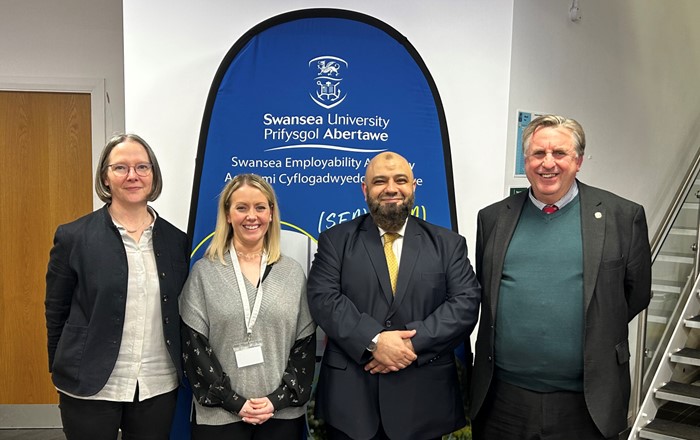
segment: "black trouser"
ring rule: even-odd
[[[330,440],[354,440],[349,436],[342,431],[332,427],[333,426],[326,425],[327,434]],[[371,440],[390,440],[386,433],[384,431],[383,427],[380,422],[379,430]],[[442,438],[438,437],[439,438],[433,440],[439,440]],[[431,440],[429,439],[419,439],[422,440]]]
[[[294,419],[278,419],[272,418],[261,424],[255,425],[243,422],[238,422],[222,425],[198,425],[195,420],[192,425],[192,440],[295,440],[304,438],[305,424],[305,417],[302,416]]]
[[[565,391],[545,393],[532,391],[494,379],[489,393],[476,418],[473,422],[473,440],[606,440],[597,428],[588,411],[583,393]]]
[[[74,398],[59,392],[59,405],[64,432],[67,440],[113,440],[117,439],[119,428],[122,432],[122,440],[168,440],[177,399],[177,389],[170,392],[139,402],[137,397],[131,402],[117,402],[101,400],[90,400]]]

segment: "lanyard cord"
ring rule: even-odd
[[[249,339],[252,333],[252,329],[258,317],[261,306],[263,294],[263,286],[262,282],[267,264],[267,251],[263,252],[261,259],[260,276],[257,292],[252,311],[251,312],[248,294],[240,264],[236,256],[235,248],[231,245],[230,254],[243,306],[244,316],[244,320],[246,327],[246,331]]]

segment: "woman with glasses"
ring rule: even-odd
[[[148,204],[161,194],[162,176],[155,156],[149,145],[137,135],[125,134],[112,138],[103,149],[95,176],[95,190],[105,207],[56,229],[46,278],[46,315],[48,338],[49,369],[58,392],[63,429],[68,440],[116,440],[120,429],[123,439],[168,440],[181,373],[178,298],[188,272],[188,245],[186,235],[157,214]]]

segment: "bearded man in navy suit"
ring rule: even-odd
[[[346,439],[437,439],[466,425],[453,350],[472,332],[476,322],[480,297],[480,289],[468,258],[465,238],[452,231],[433,225],[409,215],[414,202],[415,179],[407,161],[397,153],[385,152],[374,157],[368,166],[362,188],[370,213],[327,230],[320,235],[317,253],[309,274],[307,291],[311,313],[328,338],[318,381],[316,406],[317,416],[324,420],[331,440]],[[399,269],[393,281],[388,262],[390,258]]]

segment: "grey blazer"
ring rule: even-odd
[[[649,304],[651,297],[651,259],[646,220],[643,207],[606,191],[579,183],[583,252],[584,322],[584,393],[589,412],[600,431],[607,437],[611,437],[626,429],[627,412],[630,393],[628,322]],[[529,199],[525,191],[482,209],[478,215],[476,261],[477,276],[483,287],[482,308],[476,347],[472,384],[471,416],[476,417],[489,389],[494,369],[494,335],[498,300],[503,264],[508,246],[518,222],[522,208]]]

